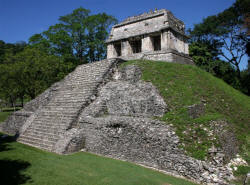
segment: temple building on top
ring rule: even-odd
[[[129,17],[124,21],[120,23],[113,26],[109,37],[106,41],[107,45],[107,58],[121,58],[126,60],[139,59],[162,61],[181,63],[188,64],[194,64],[190,56],[189,57],[188,46],[188,42],[187,44],[188,37],[185,33],[185,26],[183,22],[176,18],[174,16],[170,11],[163,9],[161,10],[151,11],[138,16]]]

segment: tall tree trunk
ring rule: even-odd
[[[23,108],[24,104],[24,97],[22,95],[21,100],[21,105]]]
[[[240,65],[236,65],[237,78],[241,81],[242,77],[241,79],[241,72],[239,66]]]
[[[80,64],[84,63],[83,62],[83,56],[81,55],[79,55]]]

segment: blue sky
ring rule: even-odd
[[[185,23],[187,29],[193,26],[193,24],[201,22],[205,17],[219,13],[233,4],[236,0],[0,0],[0,40],[4,40],[6,42],[14,43],[18,41],[28,41],[29,37],[36,33],[40,33],[46,30],[51,25],[55,24],[60,16],[70,13],[75,9],[81,6],[86,9],[90,9],[92,13],[96,13],[105,12],[115,17],[120,21],[128,17],[146,12],[151,10],[164,8],[170,10],[174,15]],[[242,65],[245,66],[246,62]]]

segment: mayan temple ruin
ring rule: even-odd
[[[118,24],[113,26],[109,37],[106,42],[107,44],[107,58],[114,58],[119,57],[126,60],[135,59],[143,59],[165,61],[171,62],[175,62],[187,64],[193,63],[189,55],[187,39],[189,38],[185,34],[185,26],[183,22],[176,18],[174,16],[170,11],[163,9],[161,10],[151,11],[138,16],[129,17],[124,21]]]
[[[70,154],[74,152],[84,151],[100,155],[128,161],[157,169],[193,180],[200,183],[214,183],[213,179],[219,179],[222,184],[232,177],[232,173],[222,166],[220,169],[206,162],[187,156],[180,147],[180,140],[172,126],[154,118],[161,117],[169,111],[169,107],[161,96],[158,89],[150,82],[141,80],[142,70],[136,65],[128,65],[122,68],[120,64],[132,59],[140,59],[171,62],[185,64],[194,64],[188,54],[188,46],[184,23],[173,16],[171,12],[164,9],[128,18],[124,21],[114,26],[107,41],[107,59],[87,64],[80,65],[62,80],[54,84],[48,89],[34,99],[24,105],[24,109],[14,112],[0,127],[0,131],[16,136],[18,142],[48,151],[60,154]]]

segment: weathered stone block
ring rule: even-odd
[[[199,117],[205,113],[205,107],[203,103],[199,104],[197,104],[189,106],[188,107],[188,113],[190,117],[194,119],[194,118],[198,118]]]

